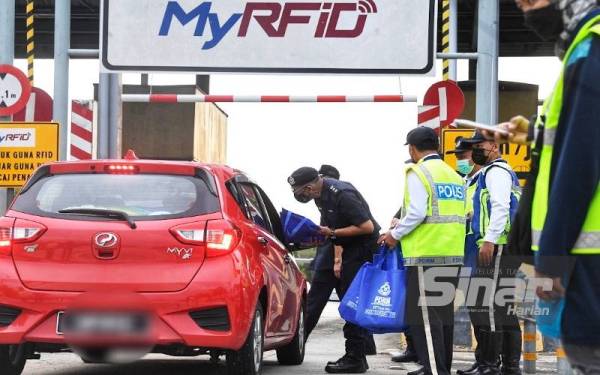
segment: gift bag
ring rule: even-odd
[[[320,234],[320,227],[309,219],[295,213],[282,209],[281,216],[286,244],[292,245],[297,249],[305,249],[315,247],[319,245],[325,241],[325,237]]]
[[[342,319],[346,321],[354,324],[358,324],[356,320],[356,316],[362,284],[364,275],[367,268],[370,267],[371,263],[365,263],[359,270],[353,280],[350,286],[346,291],[339,305],[338,310]]]
[[[403,332],[406,328],[405,315],[406,293],[406,271],[400,258],[401,252],[397,249],[386,251],[385,256],[376,257],[376,262],[367,266],[362,277],[355,320],[358,325],[375,333]]]

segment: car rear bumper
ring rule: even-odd
[[[205,348],[239,349],[243,345],[248,333],[255,305],[262,285],[252,285],[258,278],[250,276],[248,270],[244,271],[240,256],[234,255],[207,259],[201,269],[188,286],[183,291],[167,293],[137,293],[133,296],[137,307],[153,316],[152,339],[154,344],[159,345],[180,344]],[[34,291],[26,288],[20,281],[11,258],[0,257],[0,307],[5,306],[20,310],[19,314],[11,324],[5,327],[0,326],[0,344],[13,344],[27,342],[62,344],[68,343],[64,336],[57,333],[57,317],[58,313],[80,305],[80,301],[85,300],[88,307],[90,298],[85,298],[87,293],[67,292]],[[219,326],[219,330],[203,328],[192,319],[189,313],[215,308],[227,309],[229,327]],[[119,294],[119,290],[108,290],[92,296],[99,309],[112,309],[117,310],[121,307],[114,302],[121,299],[112,297]]]

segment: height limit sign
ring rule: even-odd
[[[58,160],[58,123],[0,123],[0,187],[13,188],[17,188],[22,187],[37,168],[46,163]]]

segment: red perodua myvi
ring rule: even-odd
[[[138,160],[134,156],[119,160],[102,160],[52,163],[39,168],[19,193],[4,217],[0,217],[0,375],[21,374],[27,359],[40,358],[38,353],[73,350],[86,362],[106,362],[117,347],[178,356],[210,354],[214,358],[225,354],[229,374],[257,374],[261,371],[263,351],[276,350],[279,363],[287,365],[300,365],[304,358],[304,313],[306,283],[293,257],[284,244],[281,222],[277,211],[263,190],[242,173],[229,167],[188,162]]]

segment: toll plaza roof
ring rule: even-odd
[[[553,43],[543,42],[532,32],[524,26],[522,13],[515,5],[514,0],[482,0],[486,1],[500,1],[500,56],[551,56],[554,52]],[[71,48],[78,49],[97,49],[99,44],[99,12],[100,0],[71,0]],[[35,54],[37,58],[52,58],[53,50],[54,16],[53,12],[55,0],[35,0],[35,43],[36,47]],[[477,43],[477,0],[458,0],[458,52],[475,52]],[[22,59],[25,55],[25,5],[28,0],[16,0],[16,17],[15,56]],[[441,35],[441,8],[438,20],[439,31],[437,36]],[[438,41],[438,48],[442,44]]]

